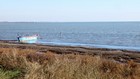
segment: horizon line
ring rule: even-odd
[[[140,21],[0,21],[0,23],[9,23],[7,22],[12,23],[32,23],[30,22],[35,23],[42,23],[40,22],[44,23],[46,22],[53,23],[65,23],[78,22],[140,22]]]

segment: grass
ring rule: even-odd
[[[20,71],[16,70],[11,71],[13,70],[6,70],[0,69],[0,79],[11,79],[16,78],[20,75]]]
[[[5,79],[15,78],[22,79],[140,79],[140,67],[139,63],[135,63],[134,61],[129,61],[126,63],[122,63],[114,61],[116,60],[111,60],[105,59],[99,56],[82,55],[76,54],[56,54],[53,52],[48,51],[46,52],[40,52],[37,50],[28,49],[8,48],[0,48],[0,65],[5,69],[10,71],[6,71],[0,70],[0,77],[2,74],[2,78]],[[19,71],[21,72],[19,76],[18,77]],[[13,70],[19,70],[17,71],[12,71]]]

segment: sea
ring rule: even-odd
[[[140,22],[0,22],[0,40],[17,40],[17,36],[20,35],[22,36],[27,35],[31,35],[38,34],[39,36],[37,43],[41,44],[50,45],[58,45],[75,46],[92,47],[103,48],[118,49],[135,50],[140,51]]]

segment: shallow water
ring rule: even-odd
[[[81,46],[102,47],[105,48],[127,49],[134,50],[140,50],[140,22],[86,22],[72,23],[74,22],[68,23],[46,23],[48,22],[37,23],[33,22],[29,23],[26,22],[22,23],[13,23],[3,22],[5,23],[0,23],[0,40],[16,40],[17,34],[22,35],[30,34],[29,35],[35,34],[39,34],[40,36],[39,43],[48,44],[66,45]]]

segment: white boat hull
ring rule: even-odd
[[[36,43],[37,41],[38,36],[34,35],[35,36],[26,36],[18,37],[18,41],[22,43]]]

